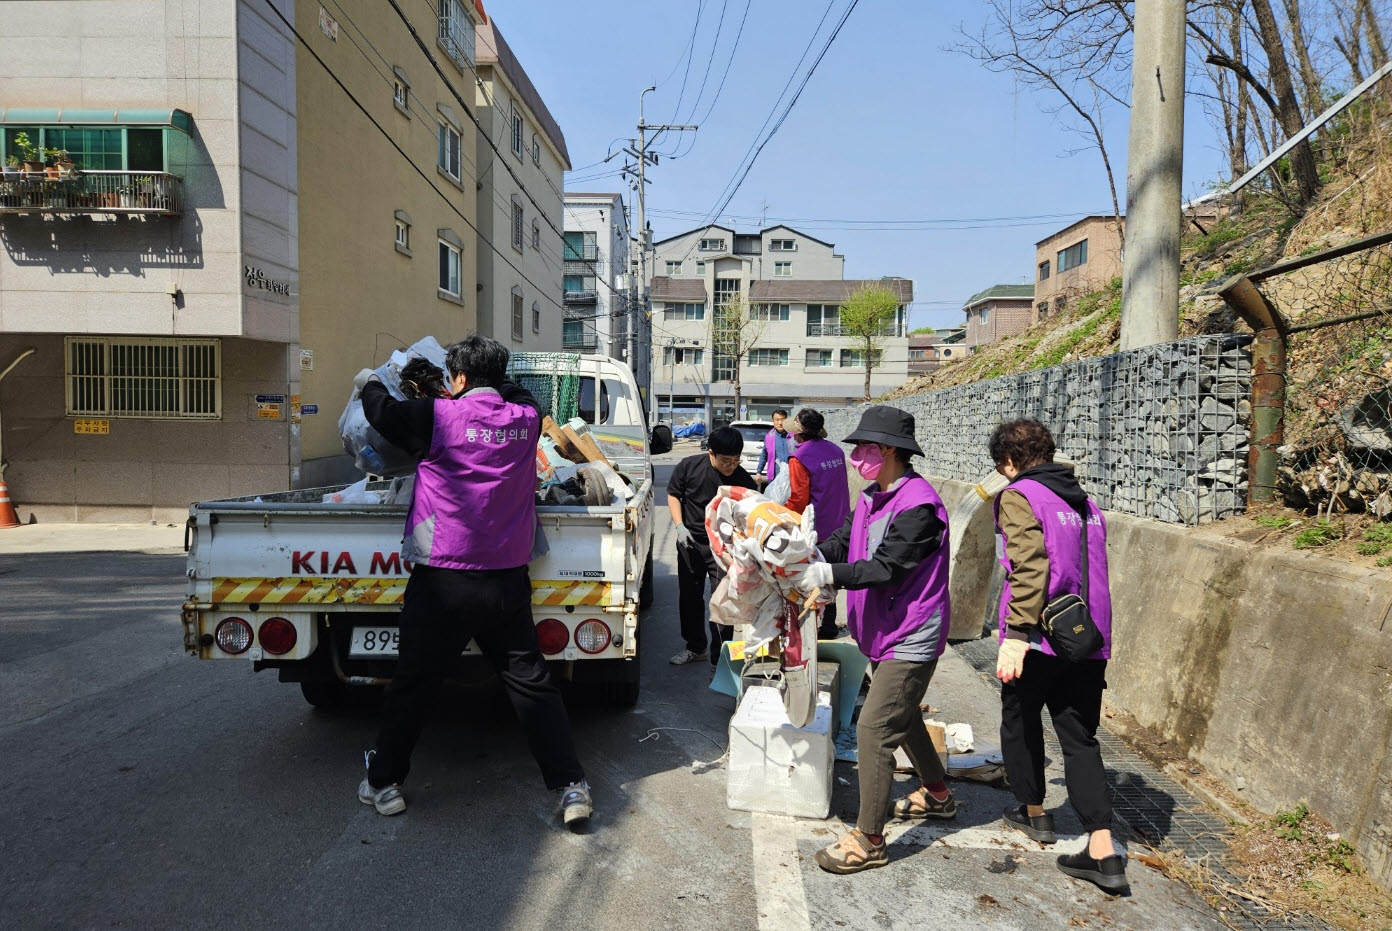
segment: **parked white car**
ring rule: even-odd
[[[760,457],[763,451],[765,439],[769,431],[773,429],[773,424],[766,421],[741,420],[732,422],[730,426],[739,432],[745,441],[741,457],[741,464],[751,475],[755,475]]]

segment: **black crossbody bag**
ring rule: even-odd
[[[1046,605],[1041,615],[1041,628],[1044,636],[1056,654],[1061,658],[1071,662],[1085,661],[1104,646],[1105,639],[1091,617],[1087,601],[1089,591],[1088,544],[1089,511],[1085,502],[1082,512],[1081,551],[1081,594],[1066,593],[1055,598]]]

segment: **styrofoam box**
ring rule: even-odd
[[[829,816],[835,752],[832,736],[831,693],[819,690],[814,718],[806,727],[796,728],[789,723],[779,689],[759,686],[747,688],[729,727],[729,758],[727,778],[727,806],[733,809],[821,819]]]

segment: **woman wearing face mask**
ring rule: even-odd
[[[948,512],[930,483],[911,469],[910,456],[923,454],[914,438],[914,417],[903,410],[879,404],[864,411],[857,429],[843,441],[855,445],[849,461],[870,484],[842,528],[818,547],[827,562],[811,564],[799,586],[806,592],[829,586],[847,589],[848,626],[851,636],[871,661],[872,680],[858,723],[860,809],[856,829],[816,855],[819,866],[832,873],[851,873],[888,863],[884,826],[890,812],[895,748],[902,746],[913,764],[922,786],[892,807],[899,819],[953,818],[958,807],[945,782],[945,772],[922,719],[920,703],[945,646],[950,623],[948,587]]]

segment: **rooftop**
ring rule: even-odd
[[[750,283],[750,301],[775,301],[795,303],[814,303],[837,304],[844,302],[857,290],[866,285],[878,285],[889,288],[901,302],[911,302],[913,298],[913,280],[904,278],[890,278],[866,280],[853,280],[841,279],[819,280],[781,279],[760,279]]]
[[[532,112],[542,131],[560,156],[565,169],[570,170],[572,166],[562,131],[526,72],[497,28],[493,16],[476,30],[476,57],[478,65],[497,65],[521,97],[526,107]]]
[[[980,303],[992,300],[1032,300],[1034,295],[1034,284],[1018,285],[998,284],[975,294],[964,304],[964,308],[970,308]]]
[[[650,293],[652,299],[679,302],[705,303],[707,296],[704,281],[700,279],[687,279],[664,276],[653,276],[651,284]]]
[[[1072,223],[1049,234],[1036,243],[1037,246],[1073,229],[1078,226],[1095,221],[1113,222],[1114,218],[1112,214],[1094,214],[1085,216]],[[1125,219],[1124,215],[1121,219],[1124,225]]]

